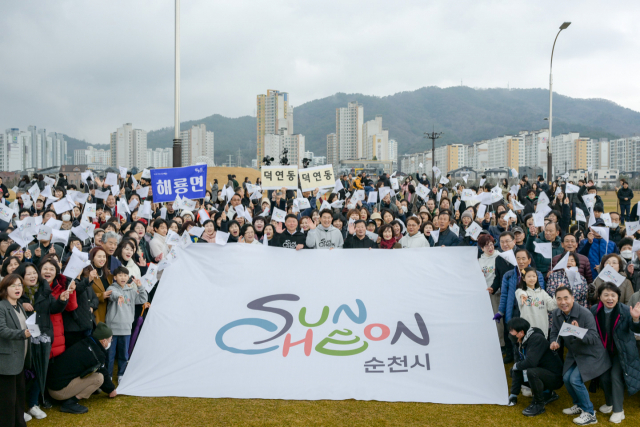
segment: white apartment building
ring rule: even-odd
[[[363,106],[356,102],[349,102],[347,107],[341,107],[336,109],[336,149],[338,162],[333,163],[336,168],[340,160],[350,160],[363,158],[365,154],[362,132],[363,126]]]
[[[432,165],[432,151],[431,150],[423,152],[412,154],[404,154],[400,160],[401,171],[406,174],[415,175],[415,173],[426,173],[431,179]],[[422,167],[420,166],[422,163]]]
[[[212,165],[214,164],[214,131],[207,131],[205,123],[198,125],[194,125],[189,129],[181,132],[182,146],[182,166],[186,166],[193,165],[199,162],[205,162]],[[201,158],[206,156],[207,160]]]
[[[74,151],[74,165],[87,165],[96,164],[101,165],[110,166],[111,154],[110,149],[97,149],[93,146],[88,146],[87,149],[80,149]]]
[[[591,170],[602,169],[608,169],[610,164],[609,155],[610,157],[609,146],[609,141],[604,138],[599,139],[590,139],[588,147],[590,162],[588,166]]]
[[[538,167],[542,168],[544,177],[546,180],[547,170],[547,152],[548,130],[543,129],[537,131],[527,132],[523,132],[520,134],[524,137],[525,157],[524,166]]]
[[[374,119],[363,124],[362,136],[364,143],[364,158],[368,159],[389,160],[389,145],[388,130],[382,128],[382,116],[378,115]]]
[[[558,173],[563,174],[571,169],[576,169],[577,167],[576,161],[577,157],[576,152],[576,140],[580,139],[579,134],[580,133],[573,132],[555,136],[551,138],[551,143],[552,161],[554,173]]]
[[[392,168],[395,170],[399,169],[398,168],[398,145],[396,140],[391,138],[388,142],[389,151],[389,155],[388,160],[392,161]]]
[[[483,171],[489,169],[489,156],[488,141],[484,140],[485,141],[479,141],[467,146],[467,150],[466,159],[464,166],[469,167],[477,171]]]
[[[47,135],[45,129],[38,129],[34,126],[29,126],[28,131],[22,131],[17,128],[11,128],[0,134],[0,165],[4,171],[11,171],[32,170],[50,167],[65,165],[67,158],[67,144],[63,135],[55,132],[51,132]]]
[[[150,149],[147,149],[147,167],[159,168],[163,168],[172,167],[173,161],[173,148],[165,148],[163,149],[159,148],[154,150]]]
[[[133,129],[132,123],[126,123],[115,132],[110,134],[111,167],[125,167],[129,169],[136,167],[140,170],[147,168],[147,132],[139,129]]]
[[[640,170],[640,137],[632,137],[628,138],[623,138],[609,141],[609,158],[610,162],[609,167],[611,169],[616,169],[621,172],[638,171]]]

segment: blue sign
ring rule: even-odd
[[[197,165],[179,168],[155,169],[150,170],[153,193],[153,203],[170,202],[175,200],[178,194],[183,198],[192,199],[204,198],[206,191],[207,165]]]

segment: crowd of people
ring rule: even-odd
[[[549,184],[540,176],[533,183],[527,177],[491,183],[483,176],[476,185],[442,176],[432,184],[425,173],[412,176],[382,174],[374,179],[366,173],[341,175],[333,188],[304,192],[299,189],[262,190],[261,183],[229,176],[224,184],[214,180],[202,199],[154,203],[150,177],[146,169],[138,179],[125,170],[117,177],[84,176],[81,185],[69,184],[65,176],[25,176],[14,189],[15,200],[9,201],[9,191],[0,181],[0,262],[0,425],[23,425],[32,418],[42,419],[54,403],[65,413],[80,414],[89,411],[80,401],[99,393],[114,399],[146,314],[152,306],[158,278],[175,255],[174,246],[196,244],[254,244],[298,250],[321,249],[398,249],[427,247],[476,246],[479,265],[486,282],[505,364],[512,364],[509,404],[516,404],[520,393],[533,397],[524,415],[539,415],[559,396],[555,391],[565,386],[575,405],[562,411],[580,425],[596,423],[596,412],[585,383],[604,390],[605,400],[599,410],[616,423],[624,419],[624,388],[632,395],[640,388],[640,256],[637,208],[630,209],[634,195],[625,181],[617,191],[620,209],[607,212],[592,180],[569,182],[559,179]],[[581,338],[563,333],[565,323],[589,331]],[[621,277],[619,285],[611,282],[612,271]],[[85,263],[81,269],[70,268],[80,260]]]

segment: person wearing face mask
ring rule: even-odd
[[[522,318],[514,318],[507,325],[509,341],[513,344],[513,354],[515,361],[511,374],[512,381],[508,406],[513,406],[517,404],[517,397],[525,383],[529,385],[532,395],[532,402],[522,413],[526,416],[536,416],[545,412],[545,405],[559,399],[558,395],[554,390],[560,389],[563,385],[562,374],[563,368],[561,359],[550,348],[545,336],[546,331],[532,325],[526,320]]]
[[[608,215],[610,215],[612,225],[609,229],[609,240],[617,245],[624,237],[625,233],[625,228],[620,226],[620,215],[616,212],[612,212]]]
[[[629,395],[633,395],[640,390],[640,358],[638,354],[634,333],[640,333],[640,302],[631,307],[620,302],[621,290],[613,283],[607,282],[599,289],[598,296],[599,302],[590,309],[594,317],[600,339],[608,354],[611,361],[611,368],[601,375],[600,380],[605,396],[605,404],[600,407],[599,411],[604,414],[612,413],[610,422],[618,423],[625,419],[623,408],[624,390],[626,385]]]
[[[117,392],[107,371],[107,351],[111,346],[113,334],[111,330],[106,324],[101,322],[96,327],[92,334],[68,349],[51,364],[48,382],[48,389],[52,398],[63,402],[60,411],[75,414],[80,414],[88,412],[88,408],[78,403],[82,399],[88,399],[99,388],[111,398],[117,397]]]
[[[427,187],[431,187],[430,182],[428,178],[426,173],[424,173],[421,175],[418,173],[416,173],[416,178],[419,182],[421,184]]]

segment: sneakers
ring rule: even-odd
[[[24,414],[24,418],[25,422],[27,422],[32,420],[32,416],[25,412]]]
[[[597,420],[595,414],[591,414],[587,412],[583,411],[582,412],[579,417],[573,419],[573,422],[578,425],[585,425],[596,424]]]
[[[578,406],[579,405],[573,405],[571,408],[563,409],[563,413],[567,415],[575,415],[579,414],[583,412]]]
[[[52,404],[51,401],[45,398],[44,398],[40,407],[46,409],[50,409],[52,408]]]
[[[544,404],[547,405],[559,399],[559,395],[554,391],[552,391],[552,392],[548,394],[546,392],[544,395]]]
[[[539,415],[545,413],[545,407],[544,403],[540,402],[532,402],[527,408],[522,411],[523,415],[531,417]]]
[[[524,397],[530,397],[532,396],[532,392],[530,388],[526,386],[522,385],[524,386],[521,386],[521,392]]]
[[[47,417],[47,414],[43,411],[36,405],[29,409],[28,413],[34,418],[38,419],[42,419]]]
[[[621,421],[625,419],[624,411],[621,412],[613,413],[610,418],[609,421],[613,423],[621,423]]]
[[[88,412],[88,408],[84,406],[78,404],[78,399],[74,397],[63,402],[63,403],[60,409],[61,412],[69,413],[74,414],[83,414]]]
[[[603,413],[604,414],[608,414],[612,412],[613,408],[612,406],[608,406],[605,404],[599,408],[599,412]]]

